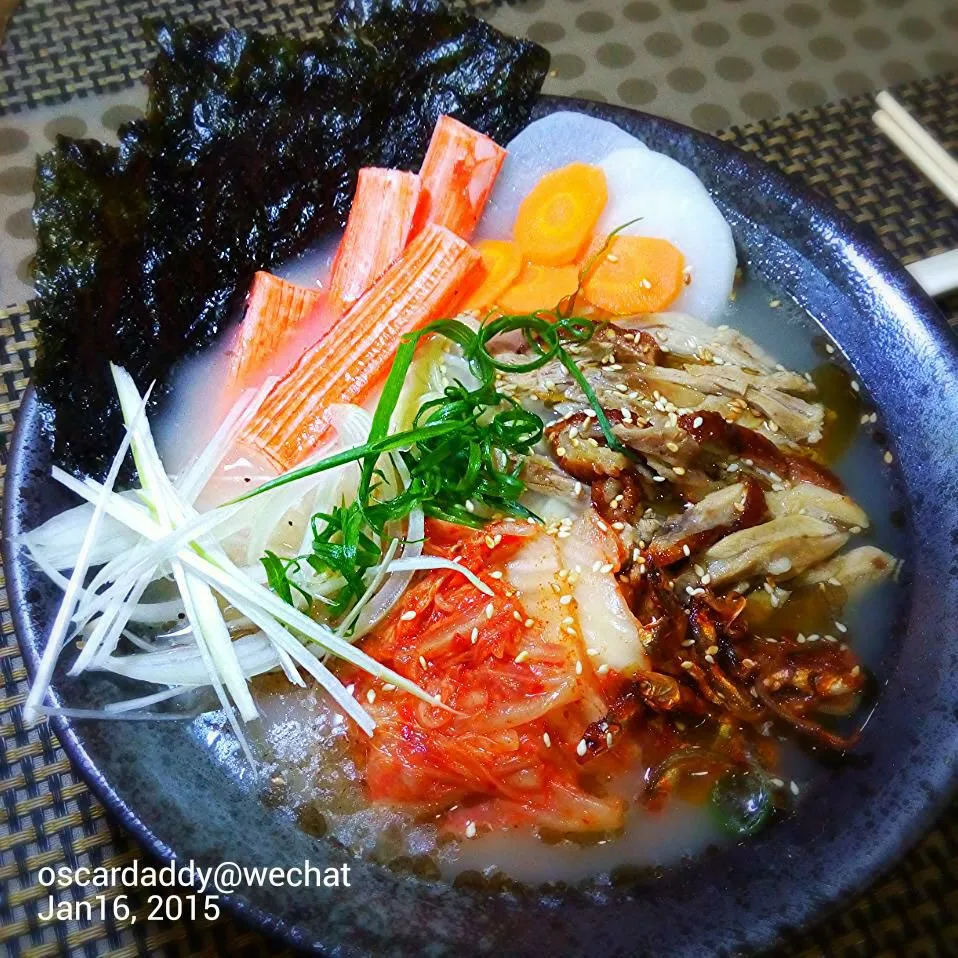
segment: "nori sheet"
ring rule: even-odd
[[[238,313],[254,270],[269,268],[307,249],[331,229],[343,226],[358,170],[364,164],[418,169],[437,115],[447,112],[504,143],[522,128],[548,68],[548,52],[531,42],[506,37],[475,17],[449,13],[438,0],[358,0],[341,4],[324,36],[311,40],[194,25],[146,24],[159,53],[148,76],[149,100],[145,118],[121,128],[118,147],[59,136],[56,147],[38,159],[34,211],[38,245],[34,266],[39,347],[34,377],[56,461],[74,471],[102,475],[119,441],[122,428],[107,362],[125,365],[142,389],[156,379],[155,397],[162,402],[174,364],[210,344]]]

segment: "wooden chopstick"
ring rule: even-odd
[[[928,295],[934,298],[944,295],[958,289],[958,249],[954,249],[908,264],[906,268]]]
[[[873,116],[874,122],[899,148],[914,165],[954,204],[958,206],[958,163],[918,121],[886,91],[881,91],[875,99],[880,108]]]
[[[953,203],[958,207],[958,163],[924,127],[896,100],[885,90],[875,96],[879,110],[873,114],[874,122],[920,171]],[[958,250],[951,250],[911,264],[906,268],[932,298],[958,289]]]

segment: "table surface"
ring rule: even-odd
[[[958,5],[949,0],[520,0],[479,7],[479,13],[505,31],[528,36],[550,48],[554,59],[544,90],[636,106],[710,131],[725,128],[722,137],[803,178],[876,233],[890,250],[905,261],[958,246],[958,215],[870,126],[871,91],[909,80],[901,95],[952,151],[958,149],[958,73]],[[329,10],[325,0],[113,0],[22,0],[0,47],[0,300],[0,408],[0,478],[15,412],[32,362],[33,327],[22,304],[30,297],[28,266],[32,248],[30,211],[33,158],[59,133],[110,138],[121,123],[141,112],[146,96],[139,79],[149,55],[139,37],[137,22],[146,13],[213,17],[242,25],[315,33],[319,27],[315,9]],[[199,930],[176,924],[132,932],[119,926],[52,930],[37,923],[36,868],[74,856],[117,864],[132,860],[138,849],[110,824],[44,725],[26,729],[18,717],[27,682],[0,587],[0,801],[0,942],[14,955],[152,953],[164,946],[170,954],[275,953],[264,940],[226,920]],[[918,848],[862,898],[784,948],[789,955],[958,955],[958,808],[952,808]],[[958,299],[944,305],[953,320],[958,319]]]

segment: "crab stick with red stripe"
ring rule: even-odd
[[[392,169],[364,168],[359,171],[357,185],[345,231],[331,269],[328,298],[324,307],[333,321],[347,312],[401,254],[409,241],[420,196],[420,177],[416,174]]]
[[[265,271],[257,271],[249,293],[246,310],[234,347],[229,368],[229,385],[242,388],[256,385],[265,377],[273,360],[289,336],[293,334],[320,303],[323,295],[317,291],[290,283]]]
[[[422,190],[414,233],[430,223],[446,227],[464,239],[470,239],[480,217],[507,152],[487,136],[446,115],[441,115],[437,121],[420,172]]]
[[[245,440],[285,468],[293,467],[314,450],[332,430],[326,412],[333,403],[361,403],[386,375],[402,335],[444,315],[451,315],[457,306],[481,281],[481,254],[445,227],[428,225],[410,243],[403,254],[324,338],[312,346],[268,395],[248,429]]]

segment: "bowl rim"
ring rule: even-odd
[[[562,109],[580,112],[616,123],[620,118],[653,125],[678,137],[702,141],[797,200],[807,210],[853,241],[856,251],[865,257],[935,338],[937,347],[950,356],[950,363],[958,370],[958,342],[942,314],[900,263],[871,235],[795,176],[776,169],[751,154],[715,136],[639,110],[572,97],[540,95],[528,122]],[[742,941],[741,946],[750,950],[775,945],[783,933],[809,927],[837,909],[873,882],[914,845],[958,789],[958,767],[953,767],[948,782],[938,783],[919,811],[906,822],[893,841],[884,844],[880,861],[871,861],[822,901],[808,903],[798,923],[779,926],[775,933]],[[24,392],[11,444],[4,489],[2,555],[14,632],[32,682],[40,658],[32,641],[20,643],[20,636],[27,635],[22,597],[24,565],[9,534],[16,524],[16,497],[9,494],[24,484],[25,453],[38,412],[38,401],[32,381]],[[133,835],[144,852],[165,865],[176,859],[175,850],[155,833],[113,787],[86,748],[73,720],[57,715],[47,719],[76,770],[114,819]],[[226,909],[256,929],[297,948],[308,947],[325,952],[323,943],[303,933],[299,926],[266,909],[239,892],[220,896]],[[51,689],[52,701],[61,705],[58,695]]]

